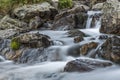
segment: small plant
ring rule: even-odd
[[[18,50],[20,47],[20,43],[18,39],[14,38],[14,40],[13,38],[10,45],[11,49],[16,50]]]
[[[60,9],[69,8],[73,6],[73,4],[72,0],[59,0],[58,5],[59,10]]]

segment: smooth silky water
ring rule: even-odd
[[[66,31],[58,31],[46,30],[44,31],[34,31],[30,33],[37,32],[50,36],[52,40],[53,40],[55,45],[49,47],[46,51],[46,52],[50,54],[48,54],[48,60],[44,62],[39,62],[39,61],[34,64],[18,64],[8,60],[5,60],[1,55],[0,58],[0,80],[120,80],[120,70],[119,66],[115,65],[114,65],[110,67],[98,69],[91,72],[79,73],[75,72],[71,73],[63,72],[65,66],[67,62],[77,59],[71,56],[67,56],[67,53],[70,47],[74,45],[76,45],[76,43],[74,43],[73,38],[67,37]],[[98,32],[101,25],[101,18],[100,18],[95,21],[95,25],[94,28],[91,28],[91,24],[93,19],[92,19],[91,15],[93,15],[101,13],[100,11],[89,11],[88,14],[89,17],[88,18],[86,26],[86,29],[80,29],[80,30],[88,35],[89,35],[94,38],[96,38],[94,41],[101,43],[99,45],[103,44],[97,39],[97,37],[102,34]],[[83,42],[78,43],[78,44],[82,44],[87,43],[91,40],[88,39],[91,37],[85,37]],[[90,56],[92,52],[88,55],[87,56],[89,57]],[[87,57],[78,57],[81,58],[87,58]],[[99,47],[100,46],[96,47],[99,48]],[[95,50],[97,50],[96,48]],[[91,59],[90,57],[89,59]]]

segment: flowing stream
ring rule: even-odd
[[[51,38],[54,42],[54,45],[49,47],[46,51],[49,52],[48,57],[49,57],[47,61],[39,63],[40,62],[38,62],[34,64],[18,64],[11,61],[5,60],[1,55],[0,58],[0,80],[120,80],[120,70],[119,66],[115,65],[114,65],[110,67],[99,69],[95,70],[91,72],[79,73],[75,72],[71,73],[63,72],[65,66],[68,61],[74,60],[78,58],[84,58],[86,59],[88,57],[80,57],[74,58],[76,57],[68,56],[67,54],[70,48],[76,46],[74,45],[78,45],[72,40],[74,40],[73,37],[67,37],[69,36],[65,33],[68,31],[60,31],[47,30],[43,31],[34,31],[30,33],[38,32],[42,34],[45,34],[51,37]],[[101,14],[101,12],[99,11],[89,11],[88,14],[89,17],[88,18],[86,26],[86,29],[79,29],[86,34],[91,36],[89,38],[89,36],[84,38],[84,41],[77,43],[81,45],[81,44],[88,43],[90,38],[91,37],[96,39],[94,41],[101,43],[97,38],[102,33],[99,33],[99,29],[101,25],[101,18],[99,17],[98,16],[95,22],[94,28],[91,28],[91,25],[93,18],[92,16],[99,14]],[[88,56],[89,57],[91,54],[88,55]],[[98,45],[97,49],[99,47]],[[90,57],[89,59],[91,59]],[[34,51],[33,52],[34,54]]]

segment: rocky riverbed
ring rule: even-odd
[[[72,8],[66,9],[61,10],[56,7],[58,2],[53,0],[51,4],[47,2],[45,2],[38,4],[25,5],[14,9],[11,14],[7,14],[6,16],[0,17],[0,80],[74,80],[81,80],[79,79],[86,80],[120,80],[119,73],[120,75],[120,66],[119,68],[120,60],[120,2],[117,0],[73,0],[74,5]]]

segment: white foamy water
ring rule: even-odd
[[[47,61],[40,63],[32,64],[15,64],[14,62],[10,61],[4,60],[4,58],[0,56],[0,59],[4,61],[2,62],[0,62],[0,80],[120,80],[120,70],[119,66],[114,65],[110,67],[98,69],[91,72],[79,73],[75,72],[71,73],[63,72],[65,66],[69,61],[77,59],[86,59],[86,58],[91,60],[91,58],[83,57],[76,57],[68,56],[68,50],[73,46],[75,46],[74,39],[74,37],[68,37],[67,32],[68,31],[57,31],[49,30],[46,30],[42,31],[34,31],[30,33],[37,32],[50,36],[52,41],[53,41],[54,45],[49,47],[46,51],[47,51],[48,54],[47,59],[48,57]],[[89,35],[89,37],[84,37],[84,41],[80,42],[80,44],[89,43],[87,42],[92,41],[88,38],[95,38],[94,42],[95,41],[98,42],[100,41],[96,38],[100,35],[99,29],[101,25],[101,18],[100,18],[95,21],[95,25],[94,28],[91,28],[92,20],[94,19],[90,16],[95,16],[93,15],[98,14],[102,12],[100,11],[89,11],[88,14],[88,20],[86,25],[86,29],[81,29],[79,30],[83,32],[87,35]],[[99,48],[102,43],[98,46],[98,47],[90,52],[91,53],[87,55],[88,57],[94,54],[93,52],[94,52]],[[31,52],[34,53],[35,51]]]
[[[120,80],[119,73],[120,75],[120,70],[118,66],[114,66],[102,69],[95,70],[91,72],[81,73],[70,73],[62,72],[67,62],[47,62],[45,63],[39,64],[31,66],[30,66],[19,68],[12,70],[9,71],[3,74],[1,74],[0,79],[1,80],[74,80],[72,79],[77,80]]]
[[[2,61],[6,61],[5,60],[1,55],[0,57],[0,62]]]
[[[87,29],[91,28],[92,20],[93,22],[93,18],[95,15],[99,15],[98,16],[99,18],[95,20],[95,24],[94,28],[100,28],[101,26],[101,16],[100,18],[99,14],[103,13],[100,11],[88,11],[87,15],[88,13],[88,17],[86,25],[86,29]]]

